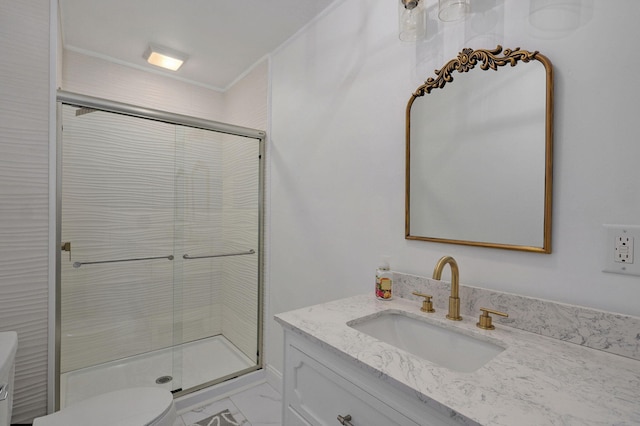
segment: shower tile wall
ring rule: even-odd
[[[48,0],[36,0],[26,2],[0,1],[0,54],[3,59],[0,63],[0,287],[0,331],[16,330],[19,337],[14,392],[13,423],[25,423],[35,415],[45,414],[47,401],[48,289],[48,157],[49,95],[50,91],[49,70],[49,47],[50,9]]]

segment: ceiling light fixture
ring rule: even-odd
[[[153,44],[150,44],[143,56],[150,64],[174,71],[177,71],[187,59],[188,55],[166,47]]]

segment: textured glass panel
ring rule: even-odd
[[[251,255],[227,256],[193,260],[176,259],[176,274],[182,274],[183,282],[181,297],[182,333],[183,343],[221,333],[247,356],[255,361],[258,341],[257,329],[258,299],[258,260],[259,146],[257,140],[198,129],[179,127],[176,146],[184,150],[176,152],[178,167],[177,205],[183,208],[176,216],[176,234],[182,236],[183,251],[191,256],[211,256],[256,251]]]
[[[78,268],[73,267],[74,262],[84,263],[166,256],[173,254],[174,226],[174,208],[175,130],[173,125],[116,114],[73,107],[63,106],[62,242],[71,242],[71,253],[63,253],[61,265],[62,283],[62,333],[61,352],[62,372],[68,371],[171,346],[173,342],[173,264],[168,259],[111,263],[85,264]]]

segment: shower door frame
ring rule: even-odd
[[[55,245],[56,249],[55,290],[55,320],[54,389],[54,403],[56,411],[60,409],[61,342],[61,283],[62,208],[62,105],[65,104],[89,108],[177,125],[206,130],[255,139],[259,145],[258,178],[259,182],[258,207],[258,231],[257,316],[257,342],[256,365],[188,389],[178,391],[173,394],[175,398],[206,388],[225,381],[263,368],[263,340],[264,288],[263,284],[264,248],[264,191],[265,171],[264,162],[266,131],[249,128],[167,112],[60,90],[57,91],[56,108],[57,121],[56,126],[56,200],[56,234]]]

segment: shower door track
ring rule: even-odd
[[[85,108],[84,113],[88,113],[93,109],[163,122],[238,136],[257,139],[259,144],[258,247],[258,305],[257,320],[258,336],[256,360],[256,366],[245,369],[235,374],[207,382],[190,389],[181,390],[173,394],[175,398],[212,386],[232,378],[263,368],[263,320],[264,290],[263,286],[264,240],[264,192],[265,170],[264,161],[266,132],[265,131],[209,120],[142,107],[65,91],[58,89],[56,99],[56,112],[57,116],[56,133],[56,141],[62,141],[61,113],[63,103]],[[55,290],[55,345],[54,364],[55,368],[53,388],[55,392],[54,403],[56,411],[60,409],[61,335],[61,251],[56,249]],[[62,205],[62,143],[56,143],[56,247],[61,247],[62,241],[61,235],[62,227],[61,221]]]
[[[263,141],[266,135],[264,131],[238,126],[220,122],[209,120],[147,108],[132,105],[84,95],[63,91],[57,91],[57,102],[82,107],[127,115],[136,117],[149,119],[174,124],[184,125],[190,127],[197,128],[256,139]]]

